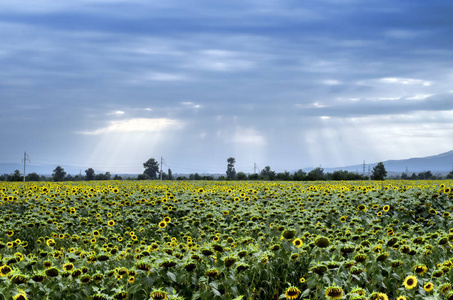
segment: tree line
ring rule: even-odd
[[[50,177],[42,175],[39,175],[35,172],[30,173],[25,176],[25,181],[53,181],[57,182],[64,181],[79,181],[102,180],[122,180],[121,176],[116,175],[112,178],[110,172],[96,174],[93,168],[89,168],[85,171],[85,175],[80,174],[73,176],[65,171],[61,166],[57,166]],[[8,174],[0,175],[0,181],[15,181],[19,182],[24,180],[23,174],[21,174],[19,170],[15,170],[13,174]]]
[[[287,171],[281,172],[276,172],[272,170],[270,166],[264,167],[259,173],[247,174],[243,172],[236,172],[234,165],[236,161],[234,157],[227,158],[227,168],[225,174],[216,178],[211,175],[200,175],[197,173],[193,173],[186,176],[173,176],[171,169],[166,172],[159,170],[159,163],[153,158],[148,159],[143,165],[145,170],[135,178],[123,178],[127,180],[135,179],[138,180],[154,180],[158,179],[167,180],[252,180],[285,181],[326,181],[369,180],[384,180],[387,176],[387,172],[383,163],[379,162],[373,169],[369,177],[362,174],[341,170],[325,173],[323,168],[319,167],[307,172],[300,169],[292,173]],[[26,181],[77,181],[108,180],[123,180],[122,176],[116,175],[112,178],[110,172],[96,174],[93,168],[89,168],[85,170],[85,175],[79,174],[74,176],[67,174],[61,166],[57,166],[54,170],[50,178],[36,173],[29,173],[25,178]],[[395,179],[424,180],[445,179],[441,177],[433,175],[431,171],[426,171],[416,174],[414,173],[410,176],[404,172],[399,176],[391,177]],[[19,170],[15,170],[13,174],[8,174],[0,175],[0,181],[23,181],[23,176]],[[453,179],[453,170],[446,177],[446,179]]]

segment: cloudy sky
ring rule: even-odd
[[[20,163],[25,149],[33,163],[52,166],[65,165],[119,173],[141,173],[148,157],[163,158],[173,173],[206,172],[225,172],[228,156],[236,157],[236,171],[250,172],[268,165],[277,172],[315,166],[330,167],[440,154],[453,148],[453,1],[389,0],[214,0],[83,0],[65,1],[43,0],[1,0],[0,8],[0,163]]]

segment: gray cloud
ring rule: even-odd
[[[139,171],[143,159],[150,155],[165,155],[177,170],[215,171],[224,169],[226,157],[237,156],[238,168],[250,169],[254,159],[262,167],[270,165],[278,169],[289,169],[322,164],[340,165],[357,162],[358,158],[372,160],[404,157],[397,149],[405,149],[407,155],[421,156],[451,150],[451,127],[453,66],[452,21],[453,4],[439,1],[428,3],[408,1],[312,1],[198,1],[189,3],[184,1],[77,1],[57,3],[45,0],[16,2],[7,0],[0,3],[0,34],[3,38],[0,53],[0,139],[10,146],[3,152],[9,157],[28,149],[44,160],[93,163],[113,171],[117,162],[123,160],[131,171]],[[171,120],[172,124],[185,124],[176,130],[167,130],[144,120]],[[143,121],[149,126],[145,132],[113,130],[138,125]]]

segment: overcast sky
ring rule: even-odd
[[[20,163],[25,149],[34,164],[84,166],[114,173],[140,173],[147,158],[163,158],[173,173],[206,172],[225,172],[228,157],[236,157],[236,171],[254,172],[254,162],[259,169],[269,165],[273,170],[282,171],[316,166],[333,167],[439,154],[453,149],[453,1],[327,0],[214,0],[82,0],[66,1],[44,0],[1,0],[0,6],[0,163]]]

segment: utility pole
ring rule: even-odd
[[[23,158],[24,166],[24,171],[23,178],[23,182],[25,182],[26,172],[26,165],[27,159],[30,163],[30,160],[27,155],[25,150],[24,155],[24,160]]]
[[[365,159],[363,162],[363,175],[365,175],[365,170],[366,166],[365,163]]]
[[[165,163],[162,156],[161,157],[160,172],[160,180],[162,180],[163,167],[163,163],[164,165]]]
[[[254,163],[254,173],[258,173],[256,171],[256,163]]]

